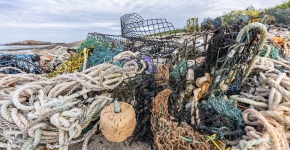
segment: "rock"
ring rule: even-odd
[[[29,40],[25,40],[25,41],[16,42],[7,44],[5,44],[6,46],[17,45],[48,45],[52,44],[49,42],[39,41]]]

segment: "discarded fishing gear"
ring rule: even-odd
[[[275,20],[274,22],[273,20],[273,22],[284,25],[286,26],[290,24],[289,18],[290,14],[290,9],[288,9],[290,8],[286,9],[271,8],[267,9],[266,10],[266,14],[268,14],[274,16]]]
[[[237,101],[245,110],[243,112],[243,120],[247,125],[245,129],[247,133],[239,142],[233,149],[242,149],[248,148],[257,149],[261,148],[266,149],[289,149],[289,141],[287,137],[289,136],[289,121],[286,119],[289,118],[288,112],[289,108],[289,88],[289,73],[285,73],[280,72],[277,68],[277,65],[283,65],[289,72],[290,66],[285,63],[269,58],[268,59],[266,54],[264,57],[259,57],[253,67],[252,73],[250,74],[249,79],[245,81],[244,85],[248,86],[244,89],[241,94],[229,96],[231,100]],[[271,50],[270,45],[267,49]]]
[[[160,90],[161,89],[157,87],[156,79],[155,79],[153,74],[143,74],[145,75],[140,75],[129,81],[122,84],[118,87],[113,90],[113,96],[120,101],[124,101],[129,103],[132,104],[135,110],[136,114],[137,124],[134,132],[132,136],[134,138],[130,141],[130,145],[132,142],[141,141],[147,143],[152,146],[153,146],[154,140],[154,136],[151,129],[151,123],[150,123],[152,104],[153,100]]]
[[[43,143],[48,143],[46,147],[53,148],[67,149],[67,146],[74,140],[80,142],[84,140],[88,142],[88,139],[92,134],[88,131],[89,136],[79,139],[83,130],[89,125],[91,121],[98,120],[100,112],[105,103],[113,100],[110,93],[104,92],[114,89],[124,81],[134,77],[144,71],[146,67],[145,62],[141,68],[135,61],[130,61],[125,63],[122,68],[108,63],[105,63],[92,67],[81,72],[59,75],[50,79],[32,74],[12,75],[0,79],[0,90],[3,91],[1,102],[1,115],[3,118],[0,123],[1,130],[2,134],[5,130],[10,129],[7,122],[17,125],[17,129],[12,132],[5,135],[6,141],[5,145],[10,145],[17,148],[18,147],[34,149],[38,148]],[[14,91],[13,96],[12,102],[9,95],[12,89]],[[11,137],[15,133],[23,136]],[[26,100],[33,104],[25,103],[20,103]],[[93,131],[94,133],[97,126],[94,126]],[[51,145],[57,141],[58,145]],[[97,92],[103,91],[103,94]]]
[[[176,118],[179,123],[182,120],[186,122],[188,119],[184,118],[187,116],[184,113],[184,103],[188,101],[187,100],[184,94],[184,92],[186,89],[186,80],[187,64],[186,59],[184,59],[175,67],[171,66],[169,74],[169,86],[172,90],[172,93],[169,98],[168,106],[168,110],[172,116]]]
[[[213,149],[210,144],[206,142],[205,138],[191,128],[188,124],[184,122],[180,123],[172,121],[170,114],[169,116],[168,107],[168,99],[171,93],[171,90],[167,89],[165,89],[159,93],[158,94],[155,98],[153,104],[152,111],[151,109],[152,114],[151,119],[152,129],[154,136],[154,149],[174,149],[178,150],[189,149]]]
[[[126,14],[121,17],[121,29],[122,37],[126,38],[132,41],[134,46],[129,49],[129,50],[134,52],[138,51],[141,53],[146,53],[158,58],[164,58],[169,57],[172,52],[176,49],[179,43],[172,39],[176,36],[174,26],[170,23],[165,20],[167,19],[156,19],[144,20],[139,14],[133,13],[131,14]]]
[[[211,34],[210,32],[199,32],[201,33],[196,33],[192,34],[188,37],[185,38],[184,42],[180,44],[178,48],[172,53],[171,64],[171,65],[175,66],[176,65],[184,58],[188,61],[192,61],[191,63],[192,65],[190,66],[193,66],[199,63],[200,63],[198,59],[199,57],[203,57],[206,56],[206,52],[208,47],[208,44]]]
[[[60,74],[62,74],[71,73],[76,71],[77,73],[80,69],[82,64],[83,64],[84,60],[84,58],[88,58],[88,51],[82,51],[79,53],[75,53],[74,55],[70,55],[72,56],[55,70],[47,75],[49,77],[55,77]]]
[[[242,29],[237,36],[236,41],[237,44],[233,45],[232,46],[228,45],[223,54],[218,56],[215,66],[211,72],[214,73],[214,81],[210,88],[208,95],[210,96],[212,94],[217,95],[227,92],[229,87],[229,84],[237,78],[236,76],[240,74],[240,72],[244,72],[241,83],[242,84],[248,76],[251,71],[253,64],[256,60],[260,51],[262,50],[267,38],[267,29],[263,24],[259,23],[251,23]],[[256,35],[260,34],[260,38]]]
[[[199,65],[200,66],[194,67],[195,78],[198,78],[202,76],[206,73],[211,73],[212,69],[216,65],[217,59],[227,55],[227,47],[228,49],[229,45],[233,45],[237,42],[235,42],[236,35],[237,37],[238,32],[232,32],[232,29],[229,27],[222,27],[218,29],[217,29],[209,40],[210,41],[203,41],[208,43],[208,45],[204,44],[207,48],[204,55],[202,56],[205,56],[205,60]]]
[[[242,116],[242,112],[233,101],[229,99],[228,100],[226,96],[220,96],[216,97],[212,97],[207,100],[203,101],[199,104],[199,110],[198,129],[199,127],[201,133],[204,133],[209,135],[216,134],[218,139],[232,141],[227,143],[234,143],[233,145],[237,144],[238,140],[241,139],[242,135],[245,133],[244,128],[245,127],[243,121]]]
[[[0,54],[0,73],[9,74],[17,74],[23,72],[28,73],[41,74],[45,72],[45,70],[40,67],[40,56],[36,54]]]
[[[103,34],[96,32],[91,32],[93,33],[88,33],[86,40],[82,43],[80,47],[77,48],[77,54],[85,48],[89,49],[93,49],[99,45],[103,45],[105,47],[114,48],[118,46],[117,44],[126,45],[127,39],[122,37],[123,36],[113,35]]]
[[[120,53],[124,51],[123,46],[124,45],[121,45],[123,39],[122,37],[106,35],[97,33],[90,33],[87,38],[86,41],[89,41],[94,40],[94,43],[92,47],[87,47],[86,50],[90,52],[89,53],[87,60],[84,60],[84,62],[80,69],[81,71],[94,66],[113,60],[113,57]]]
[[[48,56],[42,56],[40,62],[41,67],[47,70],[52,71],[53,71],[59,68],[60,64],[61,65],[71,57],[71,54],[67,51],[70,50],[66,47],[60,46],[58,46],[50,50],[49,51]]]
[[[201,24],[201,31],[212,31],[218,27],[216,25],[214,19],[210,18],[204,18],[204,20]]]
[[[69,73],[71,73],[75,71],[81,71],[94,66],[107,62],[112,61],[114,56],[124,51],[123,46],[121,43],[124,42],[124,38],[117,36],[108,35],[97,33],[89,33],[86,39],[76,51],[77,52],[75,55],[71,55],[70,59],[69,59],[53,72],[49,74],[50,77],[54,77],[58,74]]]

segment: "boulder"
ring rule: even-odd
[[[52,43],[48,42],[40,41],[28,40],[24,40],[26,41],[15,42],[7,44],[5,44],[6,46],[17,45],[49,45]]]

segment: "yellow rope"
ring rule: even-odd
[[[83,64],[84,58],[84,51],[82,50],[81,52],[76,54],[76,55],[71,56],[70,60],[68,60],[57,69],[53,72],[49,74],[48,73],[48,77],[54,77],[58,75],[59,74],[67,73],[71,73],[76,71],[79,72],[79,70],[82,64]],[[85,53],[86,53],[86,57],[87,59],[90,51],[90,49],[87,49]]]
[[[210,141],[220,150],[222,150],[222,148],[220,148],[218,144],[214,141],[216,137],[216,134],[211,135],[213,136],[207,136],[207,141],[206,139],[207,142]]]

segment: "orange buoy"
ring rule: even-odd
[[[114,101],[116,102],[110,104],[110,105],[105,107],[101,112],[100,121],[100,127],[103,134],[107,140],[114,142],[121,142],[126,140],[133,132],[135,128],[136,124],[136,115],[134,109],[130,104],[123,102],[118,103],[118,101]],[[118,111],[118,107],[119,105],[119,109]]]

